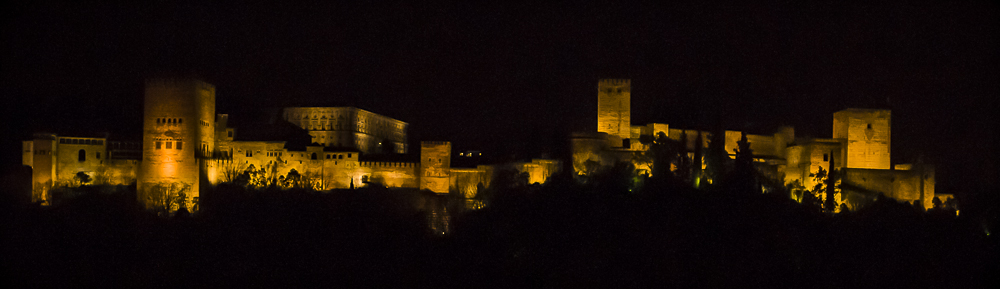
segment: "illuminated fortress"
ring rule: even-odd
[[[296,185],[320,190],[345,189],[375,184],[393,188],[415,188],[440,193],[459,192],[470,197],[474,196],[480,187],[488,186],[495,166],[479,166],[475,168],[452,168],[450,160],[452,152],[451,143],[446,141],[421,141],[419,162],[395,162],[365,161],[364,155],[391,153],[404,154],[409,152],[407,140],[408,123],[353,107],[291,107],[283,110],[282,119],[306,131],[312,144],[301,148],[291,148],[285,140],[238,140],[236,129],[228,126],[229,115],[215,112],[215,87],[202,81],[187,79],[158,79],[146,81],[142,143],[108,142],[107,138],[85,138],[38,134],[31,140],[23,142],[23,164],[32,167],[32,201],[47,205],[51,200],[51,189],[57,186],[79,186],[88,178],[92,183],[119,185],[136,183],[139,203],[148,210],[170,213],[183,207],[192,212],[196,211],[200,192],[213,185],[233,181],[244,171],[253,170],[259,184],[277,184],[294,170],[300,176]],[[529,174],[530,181],[541,183],[558,170],[558,161],[536,159],[531,162],[508,164],[515,169]]]
[[[817,183],[810,175],[821,170],[830,171],[830,163],[841,172],[840,187],[842,191],[837,202],[846,204],[853,209],[881,194],[902,201],[921,204],[928,209],[933,207],[933,200],[936,196],[943,202],[954,197],[949,194],[934,194],[935,173],[933,165],[919,163],[892,165],[890,161],[891,129],[891,114],[890,110],[850,108],[833,113],[833,137],[828,139],[795,137],[794,127],[785,126],[768,135],[746,134],[757,166],[763,175],[783,179],[785,184],[797,182],[806,188],[811,188]],[[635,127],[629,123],[631,82],[627,79],[605,79],[598,82],[598,120],[596,133],[578,133],[571,136],[573,167],[577,174],[585,174],[589,171],[588,164],[598,164],[606,167],[618,162],[632,162],[638,170],[651,171],[649,162],[635,161],[650,148],[637,140],[643,137],[654,137],[662,133],[671,140],[682,142],[689,158],[694,158],[696,149],[708,147],[713,132],[675,128],[659,122]],[[733,158],[743,131],[724,130],[725,151]],[[702,169],[707,165],[701,153],[702,157]]]
[[[480,188],[489,186],[493,173],[501,167],[481,165],[474,168],[451,168],[452,146],[448,141],[421,141],[418,162],[376,162],[364,160],[368,154],[409,153],[407,134],[408,123],[354,107],[288,107],[282,113],[282,119],[305,132],[311,144],[302,148],[292,147],[287,140],[237,139],[237,129],[228,126],[229,116],[215,112],[215,87],[202,81],[187,79],[155,79],[146,82],[142,143],[110,142],[105,138],[87,138],[40,134],[23,143],[23,164],[32,167],[32,201],[47,204],[51,201],[51,188],[58,186],[76,186],[86,182],[100,184],[137,184],[139,202],[148,210],[170,213],[183,207],[192,212],[197,211],[199,194],[210,186],[233,181],[244,171],[254,171],[261,184],[276,184],[297,172],[297,186],[320,190],[352,188],[374,183],[393,188],[415,188],[440,193],[456,192],[472,198]],[[773,175],[783,175],[786,182],[798,181],[807,188],[815,184],[808,174],[829,169],[830,159],[842,173],[842,202],[853,206],[851,198],[864,199],[879,194],[910,202],[917,201],[930,209],[934,196],[934,167],[924,164],[899,164],[892,166],[890,161],[891,115],[889,110],[848,109],[833,114],[834,133],[831,139],[796,138],[793,127],[784,127],[769,135],[747,134],[759,168]],[[571,138],[573,168],[577,174],[586,174],[588,163],[609,166],[617,162],[633,162],[639,170],[649,170],[649,165],[634,160],[650,148],[638,141],[641,137],[662,134],[673,140],[685,140],[689,152],[699,147],[707,147],[711,132],[673,128],[660,122],[634,127],[630,122],[630,79],[608,79],[598,81],[598,123],[596,132],[574,134]],[[534,159],[530,162],[503,165],[528,175],[529,183],[543,183],[561,168],[559,160]],[[742,132],[726,130],[725,149],[732,155]],[[944,200],[951,196],[938,194]]]

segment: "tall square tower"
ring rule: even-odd
[[[891,125],[891,111],[876,109],[857,109],[851,108],[834,113],[833,130],[833,138],[844,139],[846,143],[846,149],[841,151],[844,155],[845,167],[850,168],[875,169],[890,169]]]
[[[450,142],[444,141],[421,141],[419,189],[424,190],[429,190],[441,194],[449,193],[450,177],[450,164],[451,146]]]
[[[183,206],[192,212],[197,210],[202,175],[201,160],[210,157],[215,149],[215,87],[208,83],[191,79],[155,79],[146,81],[144,108],[142,159],[138,173],[137,188],[138,202],[144,209],[166,213],[173,213]]]
[[[597,131],[606,133],[611,137],[613,146],[621,146],[621,140],[630,138],[630,79],[601,79],[598,83],[598,124]]]

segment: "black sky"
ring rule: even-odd
[[[849,107],[893,109],[893,163],[910,162],[920,153],[938,166],[939,190],[969,190],[979,188],[981,179],[995,177],[995,118],[997,87],[998,6],[987,1],[930,1],[886,2],[867,5],[809,1],[733,6],[701,2],[663,6],[631,4],[555,5],[535,3],[477,5],[463,1],[377,4],[257,4],[152,2],[146,4],[25,1],[5,4],[3,11],[2,90],[8,136],[4,151],[13,152],[33,131],[82,131],[134,135],[141,129],[142,79],[163,72],[196,74],[217,86],[217,111],[247,121],[266,115],[267,109],[288,106],[355,106],[411,123],[412,140],[451,140],[457,148],[538,152],[559,144],[553,136],[595,128],[597,78],[632,78],[632,123],[664,122],[679,127],[708,129],[720,115],[727,128],[766,134],[780,124],[794,125],[799,136],[830,137],[833,112]],[[10,153],[12,165],[20,157]]]

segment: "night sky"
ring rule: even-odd
[[[19,142],[38,130],[80,135],[109,132],[116,137],[137,139],[141,128],[143,78],[165,74],[195,75],[217,86],[217,113],[228,113],[234,122],[258,123],[283,106],[355,106],[410,123],[410,140],[450,140],[456,148],[528,156],[553,149],[568,132],[596,130],[596,81],[601,78],[632,78],[632,124],[667,123],[674,127],[708,129],[719,120],[729,129],[766,134],[781,124],[794,125],[797,136],[831,137],[833,112],[850,107],[892,109],[892,162],[909,163],[921,153],[938,167],[938,193],[956,193],[983,188],[996,177],[995,119],[997,88],[998,6],[986,1],[915,1],[857,6],[838,1],[739,6],[695,3],[670,6],[606,4],[579,6],[533,4],[472,5],[468,1],[388,4],[375,6],[273,4],[269,5],[185,4],[157,0],[155,4],[109,3],[77,4],[41,1],[4,4],[2,31],[2,84],[5,167],[19,164]]]

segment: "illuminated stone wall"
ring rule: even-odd
[[[891,112],[887,110],[863,109],[848,109],[834,113],[833,124],[833,138],[847,139],[846,150],[846,163],[848,168],[883,169],[890,169],[891,121]]]
[[[631,133],[630,114],[630,79],[603,79],[598,82],[598,124],[597,131],[607,133],[612,143],[612,147],[620,147],[622,142],[621,140],[630,138]]]
[[[122,159],[112,159],[108,160],[105,160],[105,164],[97,170],[93,180],[94,184],[121,185],[129,185],[137,181],[137,173],[139,169],[140,161],[138,160]]]
[[[369,182],[385,186],[391,188],[417,188],[419,184],[418,179],[417,165],[413,163],[397,162],[361,162],[359,165],[358,173]]]
[[[22,153],[25,158],[21,163],[30,162],[28,165],[32,167],[32,192],[31,201],[35,203],[46,205],[50,204],[51,199],[50,192],[56,179],[56,156],[57,143],[55,135],[36,135],[34,140],[27,142],[31,152],[27,154]]]
[[[533,184],[535,183],[542,184],[546,183],[549,178],[560,170],[560,163],[558,160],[548,159],[534,159],[529,163],[524,163],[519,165],[521,172],[527,172],[529,175],[529,184]]]
[[[448,193],[450,180],[450,170],[451,142],[421,141],[420,160],[420,190],[429,190],[440,194]]]
[[[84,172],[91,180],[86,185],[128,185],[135,181],[139,163],[139,160],[121,159],[111,159],[109,153],[108,144],[104,138],[69,137],[62,137],[51,134],[37,134],[34,140],[22,142],[22,164],[30,166],[32,170],[32,180],[33,188],[32,201],[47,206],[51,200],[49,192],[53,186],[64,186],[75,187],[83,184],[77,177],[77,173]]]
[[[215,87],[207,83],[189,79],[155,79],[146,81],[145,90],[142,161],[139,168],[137,190],[139,204],[146,209],[170,214],[183,206],[193,213],[197,208],[197,200],[199,196],[203,166],[199,160],[199,156],[210,155],[215,146],[214,140],[215,106]]]
[[[352,107],[290,107],[283,110],[283,118],[287,121],[309,131],[313,142],[324,146],[354,148],[364,153],[393,153],[404,154],[408,152],[407,141],[407,123],[368,111]]]
[[[480,166],[476,168],[452,168],[450,173],[449,190],[453,192],[457,192],[468,198],[473,198],[478,194],[478,190],[480,187],[484,188],[488,187],[491,176],[492,178],[491,171],[486,168],[486,166]]]
[[[74,186],[79,185],[75,179],[78,172],[83,172],[90,176],[94,181],[98,181],[98,176],[104,169],[104,163],[107,157],[105,139],[98,138],[57,137],[56,162],[56,174],[54,186]]]
[[[572,155],[573,167],[576,175],[585,175],[595,170],[594,165],[603,166],[609,166],[614,164],[618,159],[610,150],[606,133],[574,133],[571,137],[570,142]]]
[[[929,165],[922,165],[910,170],[890,170],[845,168],[841,188],[849,194],[857,194],[866,198],[873,198],[879,194],[901,201],[910,202],[919,201],[927,209],[934,207],[932,201],[934,197],[935,175],[934,167]]]
[[[807,189],[811,189],[816,184],[813,178],[808,174],[814,174],[821,168],[829,172],[829,159],[833,157],[835,169],[844,168],[842,149],[843,141],[836,139],[814,139],[799,145],[791,146],[786,149],[787,152],[785,172],[785,182],[788,183],[797,180]]]

